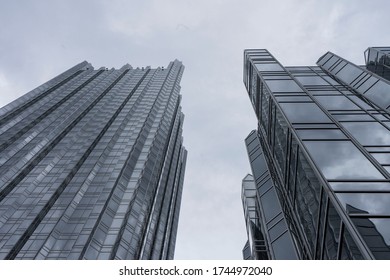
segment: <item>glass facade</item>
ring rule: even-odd
[[[248,152],[252,167],[253,175],[248,174],[243,180],[242,187],[242,197],[247,228],[248,238],[248,249],[243,251],[245,259],[297,259],[297,252],[293,242],[291,232],[287,226],[286,217],[281,204],[277,196],[277,186],[271,175],[271,173],[267,166],[264,153],[261,147],[260,140],[257,136],[256,131],[252,131],[246,140]],[[247,258],[248,252],[250,252],[250,258]]]
[[[257,216],[266,247],[261,250],[269,259],[290,259],[291,256],[272,254],[277,251],[272,245],[273,232],[267,226],[267,211],[275,215],[281,210],[288,234],[283,242],[297,259],[390,259],[390,166],[390,116],[388,112],[390,103],[390,83],[378,68],[372,69],[370,65],[385,64],[386,59],[372,54],[378,48],[369,48],[366,52],[366,66],[358,66],[332,53],[328,52],[319,59],[316,66],[284,67],[266,49],[253,49],[244,51],[244,82],[258,120],[258,129],[251,132],[245,141],[253,175],[251,197],[263,197],[251,210],[262,214]],[[264,170],[268,172],[274,194],[264,198],[263,182],[255,177]],[[253,239],[246,214],[248,240],[247,252]],[[247,200],[243,195],[244,213],[248,212]],[[261,259],[254,248],[251,255],[253,259]],[[253,155],[256,148],[261,154],[261,165],[257,155]],[[243,184],[243,192],[249,187]],[[253,139],[257,139],[257,145],[253,144]],[[390,49],[381,47],[381,51]]]
[[[389,81],[390,79],[390,47],[370,47],[372,48],[368,48],[365,52],[365,58],[366,66],[369,71],[373,72]]]
[[[175,60],[166,68],[133,68],[128,64],[119,69],[100,68],[96,70],[87,62],[82,62],[4,107],[0,111],[0,259],[173,259],[187,153],[183,145],[182,133],[183,117],[180,105],[180,81],[184,68],[181,62]]]
[[[388,68],[390,64],[388,60],[388,56],[389,48],[383,48],[384,53],[382,57],[381,49],[373,48],[369,48],[366,52],[366,67],[360,67],[330,52],[328,52],[317,61],[318,66],[320,66],[322,70],[339,83],[352,88],[355,93],[362,95],[381,109],[390,112],[390,96],[388,93],[390,89],[389,73]]]

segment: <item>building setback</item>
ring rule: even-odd
[[[242,194],[248,237],[243,253],[245,259],[390,259],[390,116],[389,47],[368,48],[365,54],[366,65],[358,66],[329,51],[320,58],[315,66],[284,67],[265,49],[244,50],[244,82],[258,120],[258,128],[250,133],[245,141],[252,170],[243,180]]]
[[[184,68],[181,62],[174,60],[166,69],[136,68],[126,65],[119,69],[100,68],[96,71],[87,61],[77,65],[0,109],[0,259],[173,259],[187,152],[183,146],[182,132],[183,118],[180,105],[180,81]]]

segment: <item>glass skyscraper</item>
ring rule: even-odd
[[[244,51],[244,82],[258,120],[258,128],[250,133],[245,140],[252,171],[243,179],[242,194],[248,237],[243,253],[245,259],[390,259],[390,103],[389,60],[390,48],[386,47],[368,48],[365,53],[366,65],[358,66],[335,54],[328,52],[318,59],[316,66],[283,67],[266,49],[252,49]]]
[[[119,69],[100,68],[96,70],[87,61],[77,65],[0,109],[0,259],[173,259],[187,152],[183,146],[182,132],[183,118],[180,105],[180,81],[184,68],[181,62],[174,60],[167,68],[161,67],[153,70],[149,67],[133,69],[129,64]]]

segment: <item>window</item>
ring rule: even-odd
[[[351,214],[359,214],[382,215],[390,215],[390,193],[337,193],[336,195],[346,211]]]
[[[390,191],[390,183],[384,182],[331,182],[330,185],[334,191],[341,191],[339,192],[346,191],[381,191],[385,190]]]
[[[329,204],[328,215],[326,229],[325,237],[325,241],[323,253],[323,259],[335,260],[337,257],[338,248],[340,231],[341,220],[337,212],[334,207],[330,202]]]
[[[330,123],[331,121],[321,109],[314,103],[281,103],[280,105],[282,109],[287,116],[288,119],[293,123]]]
[[[350,100],[344,96],[340,95],[341,96],[317,96],[315,97],[320,103],[323,106],[328,110],[357,110],[361,109],[357,106]]]
[[[390,145],[390,131],[379,123],[375,122],[343,122],[342,125],[363,145]]]
[[[281,209],[278,198],[274,188],[271,188],[269,191],[264,194],[261,198],[261,205],[262,203],[266,222],[268,222],[278,214],[281,212]]]
[[[311,85],[329,85],[327,81],[323,79],[319,76],[296,76],[296,79],[304,85],[306,86]]]
[[[344,228],[343,241],[342,240],[341,255],[341,259],[344,260],[359,260],[363,259],[362,255],[355,242],[346,228]]]
[[[304,92],[294,80],[267,80],[266,83],[271,91],[274,92]]]
[[[389,93],[390,89],[390,85],[380,80],[370,88],[365,94],[366,95],[375,102],[382,106],[386,106],[389,105],[390,101],[390,95]]]
[[[339,179],[384,179],[383,175],[379,172],[365,156],[349,141],[304,141],[306,147],[317,166],[319,167],[326,178],[334,180]],[[355,167],[359,165],[359,169]],[[361,172],[362,169],[366,172]]]
[[[353,82],[359,75],[363,73],[363,70],[362,70],[355,66],[350,64],[347,64],[346,66],[339,71],[336,75],[339,78],[345,82],[349,84]]]
[[[371,153],[372,156],[377,160],[378,160],[379,163],[382,164],[390,165],[390,153]]]
[[[304,130],[298,129],[300,130],[296,130],[297,133],[302,140],[317,139],[347,139],[343,132],[341,130],[337,129],[310,129]]]
[[[284,69],[277,63],[255,63],[255,65],[259,72],[260,71],[284,71]]]
[[[352,220],[365,241],[372,252],[376,259],[390,259],[390,219],[386,218],[367,218],[364,217],[360,218],[352,218]]]

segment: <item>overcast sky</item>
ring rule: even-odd
[[[389,30],[390,22],[390,1],[336,0],[319,1],[309,0],[162,0],[58,1],[20,0],[16,1],[0,0],[0,108],[6,104],[78,63],[87,59],[96,69],[102,66],[119,68],[129,62],[133,67],[149,65],[153,67],[164,66],[176,58],[183,62],[186,68],[181,82],[183,99],[182,106],[185,115],[184,142],[189,153],[187,164],[175,259],[242,259],[241,249],[247,240],[241,201],[241,181],[250,169],[243,140],[256,125],[256,119],[242,81],[243,53],[244,48],[267,48],[283,65],[314,65],[318,58],[328,50],[358,64],[364,63],[363,51],[370,46],[390,46]]]

